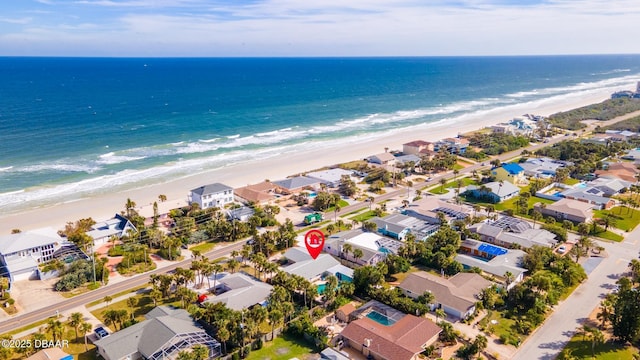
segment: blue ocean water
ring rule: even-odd
[[[438,121],[449,121],[466,114],[576,93],[627,85],[640,79],[640,55],[618,55],[613,56],[367,58],[235,58],[195,59],[169,58],[0,58],[0,211],[9,211],[18,204],[31,203],[35,205],[67,200],[71,195],[99,193],[157,182],[231,164],[290,151],[301,144],[318,145],[324,141],[359,136]]]

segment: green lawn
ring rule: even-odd
[[[478,185],[478,182],[471,178],[467,177],[463,177],[447,182],[444,186],[445,190],[441,192],[442,186],[443,185],[438,185],[432,188],[427,192],[439,195],[447,193],[448,189],[453,189],[457,188],[458,184],[457,185],[458,180],[462,180],[462,187],[465,187],[469,185]]]
[[[580,182],[580,180],[575,179],[571,178],[567,178],[564,182],[564,184],[570,185],[574,185]]]
[[[494,205],[496,210],[503,211],[509,209],[516,211],[516,207],[515,204],[518,198],[516,197],[510,199]],[[550,204],[554,203],[554,201],[533,196],[528,199],[528,208],[532,208],[534,204],[538,203],[538,202],[546,204]]]
[[[348,202],[342,199],[338,202],[338,206],[341,208],[347,207],[349,204]],[[333,212],[335,207],[333,206],[331,207],[329,207],[326,211],[325,209],[325,213],[332,212]]]
[[[570,341],[565,348],[572,350],[572,355],[580,359],[618,360],[633,360],[633,354],[638,353],[638,349],[632,346],[627,346],[609,341],[599,345],[595,346],[594,350],[595,357],[592,357],[591,341],[582,341],[582,335],[576,334]]]
[[[206,242],[199,244],[189,248],[189,250],[194,251],[198,251],[202,254],[206,253],[212,250],[216,245],[216,243],[210,242]]]
[[[457,163],[455,165],[454,163],[453,170],[460,170],[465,168],[466,167],[461,165]]]
[[[374,211],[372,210],[370,210],[356,216],[350,218],[350,220],[355,220],[359,222],[367,221],[372,218],[376,216]],[[381,217],[383,217],[387,215],[386,213],[383,213]]]
[[[634,229],[640,222],[640,211],[623,206],[619,206],[613,208],[609,210],[598,210],[594,211],[594,217],[599,218],[603,218],[606,214],[610,214],[615,217],[616,221],[615,227],[624,231],[630,231]]]
[[[502,312],[494,310],[490,310],[485,318],[481,320],[480,325],[493,334],[499,338],[503,337],[507,339],[511,339],[510,341],[514,343],[518,343],[518,338],[521,342],[525,335],[520,335],[515,328],[515,320],[502,317]],[[491,322],[495,322],[495,324]]]
[[[620,242],[625,239],[624,238],[623,236],[617,234],[607,230],[607,231],[594,234],[594,236],[609,240],[611,240],[616,242]]]
[[[146,293],[144,294],[139,294],[134,296],[138,301],[137,305],[134,308],[134,317],[137,321],[141,321],[145,319],[144,316],[146,314],[154,308],[153,299]],[[92,311],[92,314],[102,322],[104,323],[104,312],[108,310],[120,310],[124,309],[131,313],[131,308],[126,304],[127,300],[123,300],[118,302],[110,303],[108,306]],[[162,299],[156,305],[166,305],[179,306],[181,301],[175,299]],[[115,331],[115,329],[112,324],[110,328]]]
[[[264,343],[262,349],[251,352],[247,358],[249,360],[288,360],[297,357],[300,359],[306,359],[308,354],[313,354],[314,352],[313,348],[303,340],[286,336],[284,337],[278,337],[273,341]]]

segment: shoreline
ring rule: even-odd
[[[287,153],[261,160],[254,160],[192,175],[158,184],[107,194],[103,194],[59,204],[45,206],[7,214],[0,215],[0,233],[8,234],[13,228],[24,231],[47,227],[52,227],[57,230],[63,228],[66,223],[89,217],[99,222],[110,218],[124,209],[125,201],[129,198],[138,204],[136,208],[143,216],[151,216],[153,202],[158,201],[160,214],[174,208],[187,205],[187,198],[190,190],[209,183],[220,182],[233,187],[238,187],[266,180],[277,180],[308,171],[349,161],[361,159],[371,155],[383,152],[385,147],[393,150],[401,148],[403,143],[415,140],[433,141],[480,129],[503,122],[526,113],[546,116],[556,113],[603,101],[611,96],[611,88],[585,93],[578,93],[571,97],[558,100],[552,98],[490,110],[459,116],[455,122],[446,118],[437,122],[404,128],[384,134],[375,135],[362,141],[345,143],[345,139],[329,141],[320,148]],[[160,194],[167,195],[167,201],[162,203],[157,200]]]

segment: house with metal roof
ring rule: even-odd
[[[39,277],[38,265],[53,260],[55,252],[68,243],[65,238],[63,238],[52,228],[43,228],[40,229],[5,235],[0,236],[0,264],[6,268],[11,282],[16,281]]]
[[[142,359],[175,359],[178,353],[189,349],[196,345],[205,346],[209,351],[209,360],[220,355],[220,343],[213,338],[193,320],[187,311],[183,309],[174,309],[167,306],[157,306],[145,316],[146,320],[111,334],[94,342],[101,357],[107,360]]]
[[[523,259],[526,254],[524,251],[515,249],[507,249],[494,245],[475,240],[467,239],[462,242],[460,248],[460,253],[454,258],[467,269],[476,267],[488,274],[493,275],[501,279],[505,279],[506,272],[512,273],[513,279],[509,286],[510,287],[523,280],[524,274],[527,270],[521,266]]]
[[[410,204],[403,210],[403,214],[412,217],[422,220],[430,224],[439,225],[440,221],[437,215],[438,211],[445,214],[447,221],[452,222],[456,220],[463,220],[468,217],[469,217],[473,210],[469,206],[462,204],[459,205],[450,203],[442,200],[434,196],[426,196],[421,199]]]
[[[595,188],[601,191],[604,196],[610,197],[620,193],[626,189],[627,189],[634,183],[616,178],[599,177],[587,183],[588,186]]]
[[[323,250],[327,253],[339,257],[346,257],[347,259],[360,265],[373,265],[385,259],[389,253],[397,254],[399,249],[402,245],[402,242],[388,238],[374,232],[368,232],[361,228],[342,232],[329,236],[325,241]],[[359,258],[355,258],[352,251],[356,249],[360,249],[364,255]],[[344,245],[348,244],[353,249],[347,254],[344,250]]]
[[[472,232],[479,235],[482,241],[505,247],[510,247],[517,245],[525,248],[529,248],[535,245],[547,247],[553,247],[557,242],[556,235],[546,230],[529,228],[521,231],[510,231],[491,222],[482,222],[471,225],[468,229]]]
[[[493,283],[474,273],[465,273],[461,272],[449,278],[443,277],[422,271],[411,273],[397,286],[403,291],[403,295],[416,299],[426,292],[429,292],[434,295],[434,302],[431,304],[432,308],[442,308],[449,315],[460,319],[464,319],[474,313],[476,304],[479,300],[479,295],[483,289],[491,287]]]
[[[567,166],[572,164],[568,162],[543,157],[541,158],[529,158],[525,161],[518,164],[524,171],[524,175],[529,177],[536,178],[550,178],[555,176],[558,169],[563,168]]]
[[[119,214],[115,214],[114,217],[106,221],[96,222],[86,234],[93,238],[94,242],[94,246],[99,246],[108,243],[113,236],[117,237],[119,239],[126,235],[131,231],[135,233],[137,230],[135,226],[125,217]]]
[[[201,209],[206,209],[216,207],[221,208],[228,204],[232,203],[234,200],[234,190],[232,187],[219,183],[214,183],[199,187],[190,191],[189,203],[197,203]]]
[[[491,169],[491,174],[495,177],[496,181],[500,181],[509,182],[516,185],[526,183],[525,175],[524,170],[519,164],[513,163],[503,163],[502,166]]]
[[[325,275],[330,274],[334,275],[339,279],[346,277],[353,280],[353,272],[351,269],[341,266],[340,262],[335,259],[330,255],[326,253],[320,254],[315,260],[308,254],[307,250],[301,247],[291,247],[282,256],[288,260],[288,264],[282,267],[281,270],[287,273],[297,275],[302,277],[309,281],[314,282],[322,279]]]
[[[306,176],[310,178],[315,179],[331,188],[335,188],[339,186],[342,180],[342,176],[352,177],[356,173],[353,171],[340,168],[334,168],[330,169],[312,172],[307,173]]]
[[[232,209],[231,209],[227,211],[227,215],[230,220],[244,221],[248,221],[249,218],[254,215],[255,211],[253,208],[247,206],[244,206]]]
[[[521,189],[510,182],[506,181],[502,183],[498,182],[491,182],[480,186],[472,185],[467,186],[466,195],[489,202],[498,203],[512,198],[519,195]]]
[[[603,196],[606,194],[601,190],[594,187],[587,187],[585,188],[574,188],[563,191],[560,195],[563,198],[575,200],[588,203],[594,205],[594,208],[599,210],[602,209],[609,209],[615,205],[615,201],[609,197]]]
[[[225,304],[227,308],[234,310],[248,309],[256,305],[266,305],[269,296],[273,288],[271,285],[258,280],[240,272],[232,274],[223,273],[221,278],[216,280],[216,286],[213,292],[216,295],[208,295],[204,302],[219,303]]]
[[[379,360],[416,360],[421,352],[436,341],[438,336],[442,329],[430,320],[425,318],[403,313],[377,301],[370,301],[351,314],[357,316],[356,320],[350,322],[343,330],[340,335],[346,345],[368,357]]]
[[[393,238],[397,240],[402,240],[410,233],[420,240],[424,240],[439,230],[440,225],[433,224],[417,218],[401,214],[391,214],[381,218],[375,217],[369,220],[377,225],[377,231],[382,234]]]

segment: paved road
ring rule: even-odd
[[[567,299],[555,308],[553,313],[537,331],[527,339],[525,343],[519,348],[513,359],[529,360],[534,359],[554,359],[565,346],[574,334],[576,329],[581,326],[591,313],[600,303],[604,296],[614,288],[616,280],[627,271],[627,265],[632,258],[637,258],[640,250],[640,226],[627,235],[627,239],[621,243],[597,242],[605,248],[608,255],[595,269],[584,283],[579,286]]]
[[[93,301],[102,299],[107,295],[111,296],[117,293],[131,289],[141,285],[149,283],[150,275],[155,274],[162,274],[172,272],[178,267],[189,268],[192,260],[188,259],[155,270],[148,273],[138,275],[117,283],[108,285],[102,288],[83,294],[71,298],[54,305],[49,306],[27,313],[7,319],[0,323],[0,335],[24,326],[47,318],[55,315],[56,311],[63,312],[89,303]],[[235,250],[240,250],[245,243],[244,241],[240,241],[233,244],[227,245],[211,251],[205,254],[209,259],[215,259],[226,255]]]

